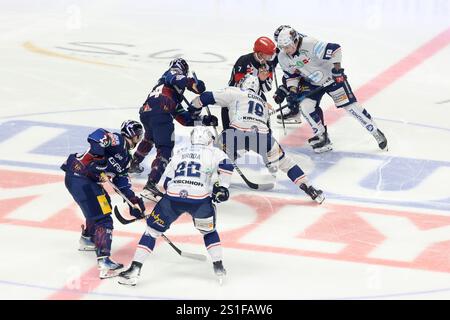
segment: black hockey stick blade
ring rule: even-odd
[[[232,164],[237,172],[241,177],[247,185],[249,188],[257,190],[263,190],[261,191],[273,189],[274,187],[274,183],[270,183],[258,184],[252,182],[248,180],[237,165],[233,162]]]
[[[176,246],[175,246],[169,238],[163,234],[162,233],[162,238],[181,256],[192,259],[201,261],[205,261],[206,260],[206,256],[201,254],[196,254],[182,251]]]
[[[147,218],[147,216],[145,216],[142,218],[127,219],[123,217],[120,213],[120,212],[117,207],[118,206],[114,206],[114,213],[117,219],[118,219],[120,223],[125,224],[129,224],[142,219]]]

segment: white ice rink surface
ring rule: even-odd
[[[325,1],[112,1],[23,1],[2,0],[0,7],[0,299],[433,299],[450,299],[450,0],[418,1]],[[174,56],[183,56],[210,90],[226,87],[234,61],[241,55],[250,52],[257,36],[270,36],[280,24],[290,24],[299,31],[323,40],[339,43],[343,48],[343,64],[354,92],[388,137],[389,152],[379,151],[374,140],[355,120],[334,107],[328,97],[321,100],[334,150],[321,155],[314,154],[305,142],[312,134],[308,126],[290,127],[285,137],[280,124],[274,127],[275,134],[290,154],[300,162],[316,185],[323,189],[328,199],[320,206],[312,203],[281,174],[275,189],[265,192],[250,191],[235,173],[229,201],[218,206],[218,227],[224,250],[224,264],[228,272],[227,282],[220,288],[214,276],[211,263],[180,258],[162,239],[143,268],[140,283],[134,288],[120,286],[115,279],[97,280],[95,253],[77,252],[82,216],[64,186],[62,171],[57,168],[69,153],[85,151],[87,134],[98,126],[118,130],[121,122],[129,118],[138,119],[138,110],[151,88]],[[145,224],[121,225],[115,221],[113,258],[128,264]],[[183,250],[206,254],[201,238],[187,217],[181,217],[166,234]],[[264,181],[266,174],[244,166],[244,170],[254,181]],[[177,144],[182,142],[190,130],[176,125]],[[144,176],[132,179],[139,191],[145,181]],[[151,158],[145,161],[147,173]]]

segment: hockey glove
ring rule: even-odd
[[[103,159],[98,161],[93,161],[88,164],[86,168],[86,176],[97,182],[102,182],[102,179],[100,178],[101,174],[105,171],[107,167],[107,161]]]
[[[282,85],[280,86],[279,86],[275,92],[275,94],[273,97],[274,101],[278,104],[281,104],[289,93],[289,92],[286,86]]]
[[[129,199],[135,206],[136,204],[138,208],[139,206],[139,210],[136,206],[133,207],[129,205],[130,212],[130,216],[131,215],[139,219],[139,218],[143,218],[145,214],[145,206],[142,198],[135,196],[134,196]]]
[[[218,118],[216,116],[212,115],[211,116],[205,115],[202,119],[202,124],[206,126],[214,126],[214,127],[218,126]]]
[[[344,68],[338,69],[333,68],[332,71],[332,76],[334,81],[338,84],[343,83],[346,79],[346,75],[344,73]]]
[[[201,106],[200,108],[196,108],[193,103],[194,102],[191,102],[187,109],[192,118],[198,118],[200,115],[202,110]]]
[[[298,101],[299,95],[297,93],[293,92],[289,92],[289,94],[286,99],[287,101],[288,107],[289,109],[293,109],[296,108]]]
[[[188,90],[192,91],[193,92],[199,94],[203,93],[206,89],[205,84],[202,80],[197,80],[193,78],[188,78],[187,86]]]
[[[226,187],[220,186],[218,182],[216,182],[213,187],[212,200],[214,202],[220,203],[221,202],[227,201],[229,198],[229,191]]]

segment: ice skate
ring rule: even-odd
[[[312,200],[316,201],[317,203],[322,204],[322,203],[325,199],[324,195],[322,190],[315,189],[312,185],[308,186],[304,183],[303,183],[299,186],[301,190],[302,190],[308,195],[310,196]]]
[[[140,174],[144,171],[144,167],[140,165],[140,163],[134,158],[133,158],[130,163],[130,166],[128,170],[128,173],[133,174]]]
[[[163,195],[163,193],[157,188],[156,183],[149,179],[144,187],[143,191],[141,192],[141,196],[151,201],[156,202],[160,200],[160,199]]]
[[[121,272],[119,275],[118,283],[124,285],[134,286],[137,284],[140,273],[142,267],[142,263],[137,262],[133,261],[130,266],[127,270]]]
[[[110,257],[102,257],[98,258],[98,265],[99,275],[100,279],[103,279],[113,277],[118,275],[120,271],[123,267],[123,264],[117,263],[110,259]]]
[[[388,151],[387,144],[387,140],[384,134],[378,129],[377,130],[377,131],[373,133],[373,135],[377,142],[380,149],[383,150]]]
[[[333,150],[332,145],[327,132],[327,128],[325,125],[325,132],[321,134],[319,134],[309,139],[308,138],[308,142],[312,148],[315,153],[322,153]]]
[[[85,225],[81,225],[82,232],[79,241],[79,251],[95,251],[96,249],[95,243],[92,240],[91,236],[88,235],[84,226]]]
[[[226,276],[226,271],[221,260],[213,262],[213,264],[214,272],[218,278],[220,286],[221,285],[222,285],[224,280],[225,274]]]
[[[276,178],[278,170],[278,167],[276,166],[271,165],[267,164],[265,165],[272,177]]]
[[[301,112],[300,114],[298,107],[293,110],[289,108],[284,108],[286,109],[281,110],[281,112],[284,118],[284,123],[287,124],[300,124],[302,123],[301,116]],[[277,123],[282,124],[283,122],[279,113],[277,116]]]

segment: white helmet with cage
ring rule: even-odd
[[[239,87],[242,89],[247,90],[251,90],[256,93],[258,93],[260,88],[259,80],[258,77],[255,76],[250,74],[246,74],[241,80],[239,83]]]
[[[214,139],[214,137],[210,130],[205,126],[195,126],[190,135],[191,143],[193,145],[203,145],[207,146],[212,144]]]
[[[299,35],[293,28],[286,26],[282,28],[278,35],[277,40],[277,45],[280,49],[281,48],[296,44],[294,43],[299,40]]]

